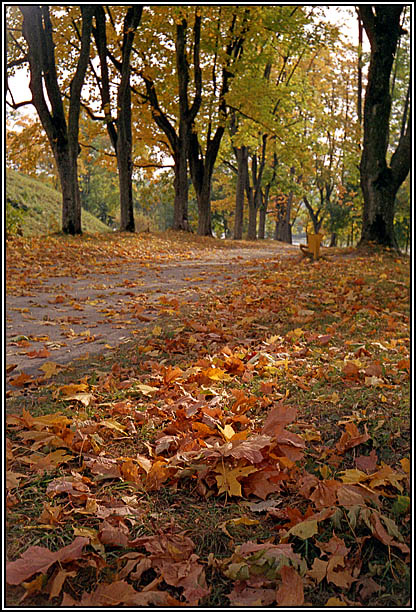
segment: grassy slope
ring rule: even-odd
[[[6,202],[12,205],[14,210],[21,210],[21,219],[19,223],[24,236],[41,235],[59,231],[61,227],[61,196],[59,192],[37,180],[8,169],[6,176]],[[103,223],[87,211],[82,210],[82,230],[88,233],[106,232],[110,229]]]

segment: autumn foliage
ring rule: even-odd
[[[259,261],[241,286],[232,286],[193,306],[164,313],[163,328],[145,331],[121,353],[80,378],[22,382],[16,398],[32,397],[37,404],[7,415],[7,506],[11,529],[26,522],[20,549],[11,540],[6,579],[13,597],[59,606],[189,606],[218,605],[236,606],[371,605],[401,597],[403,606],[408,602],[402,587],[409,561],[409,448],[406,429],[409,364],[407,314],[406,268],[402,260],[384,254],[365,258],[354,255],[310,263],[293,258],[275,262]],[[28,525],[24,515],[30,490],[36,490],[38,513]],[[36,532],[42,545],[27,537]]]

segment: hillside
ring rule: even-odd
[[[20,173],[7,169],[6,176],[6,228],[8,232],[14,233],[18,230],[25,236],[43,235],[59,231],[61,227],[61,194],[57,191],[38,180],[25,176]],[[102,233],[110,230],[107,226],[87,211],[82,210],[82,231],[89,233]]]

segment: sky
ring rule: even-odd
[[[328,5],[326,11],[330,22],[341,27],[341,31],[348,40],[353,43],[358,44],[358,34],[357,19],[355,15],[355,5]],[[29,88],[29,75],[27,70],[19,70],[14,77],[9,78],[9,85],[14,97],[15,102],[17,103],[31,99],[31,94]],[[36,113],[33,106],[30,105],[22,107],[22,114],[28,114],[35,117]]]

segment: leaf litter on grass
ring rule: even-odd
[[[115,357],[113,365],[97,374],[51,386],[53,412],[39,416],[34,410],[8,416],[8,480],[7,503],[10,527],[22,537],[23,555],[15,549],[8,566],[8,580],[26,600],[46,592],[52,604],[90,606],[117,605],[198,606],[220,599],[224,605],[278,606],[407,604],[408,596],[403,585],[409,581],[409,439],[408,424],[409,342],[406,265],[392,256],[376,255],[364,262],[360,258],[306,263],[287,262],[254,268],[240,287],[214,295],[211,301],[171,312],[172,326],[138,338],[123,359]],[[38,494],[42,511],[31,517],[33,532],[14,522],[33,482],[44,474],[49,480]],[[214,508],[224,545],[220,554],[204,530],[209,508]],[[71,527],[74,546],[83,543],[77,555],[64,556],[65,547],[53,545],[53,535]],[[53,550],[34,544],[29,535],[49,527]],[[94,570],[94,579],[87,588],[83,576]],[[188,524],[191,504],[199,515]],[[34,559],[46,559],[41,568]]]

